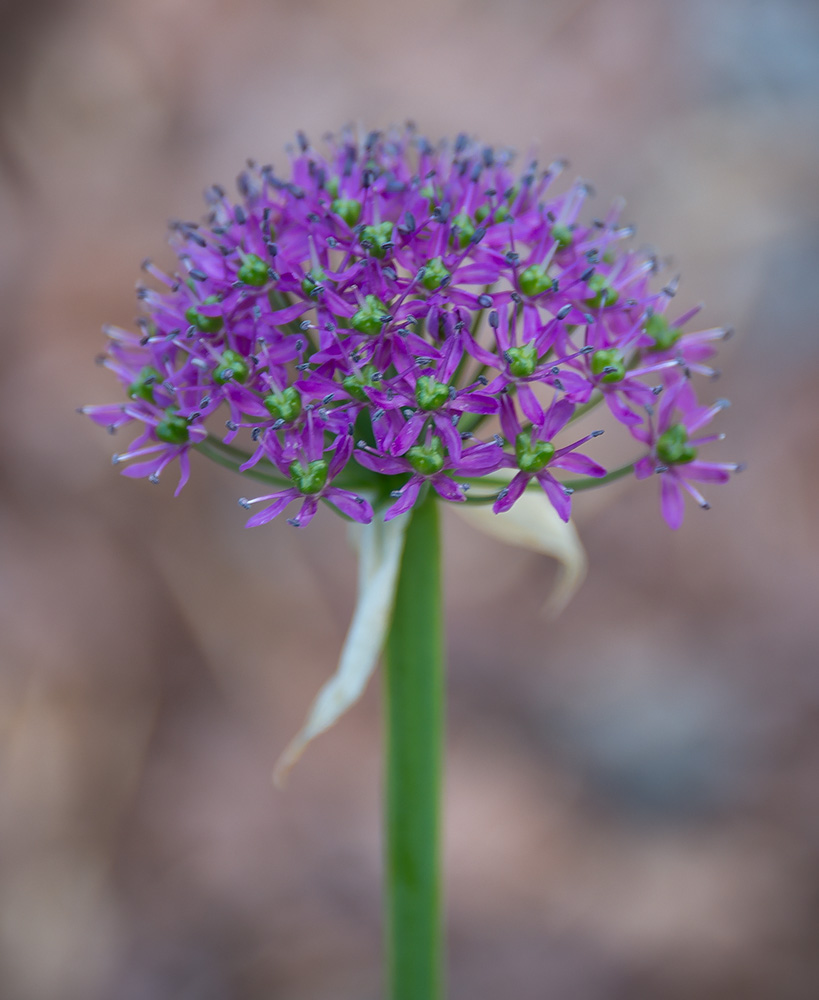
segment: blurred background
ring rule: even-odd
[[[808,1000],[819,993],[819,571],[816,275],[819,270],[819,8],[814,0],[616,0],[407,0],[265,2],[261,0],[3,0],[0,4],[0,258],[3,438],[0,442],[0,996],[7,1000],[377,1000],[380,994],[379,682],[338,726],[309,749],[283,794],[271,788],[270,770],[334,663],[352,608],[355,564],[341,523],[325,513],[303,534],[281,523],[246,533],[233,476],[201,459],[182,497],[111,470],[112,440],[73,409],[117,398],[115,379],[94,365],[104,321],[132,326],[141,258],[168,263],[166,221],[200,216],[205,186],[231,183],[247,157],[277,164],[297,128],[316,138],[351,121],[376,129],[411,118],[432,139],[462,131],[551,160],[562,155],[598,188],[594,212],[622,193],[641,239],[671,255],[683,278],[676,308],[707,302],[703,325],[735,325],[738,335],[722,349],[723,378],[703,394],[732,398],[722,455],[750,463],[728,487],[712,490],[713,511],[690,510],[680,533],[661,523],[655,484],[624,483],[575,504],[592,569],[578,597],[556,624],[539,614],[555,572],[551,562],[486,539],[448,513],[446,547],[450,671],[446,849],[451,998]]]

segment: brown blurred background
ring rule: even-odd
[[[0,998],[8,1000],[375,1000],[379,995],[379,691],[375,682],[360,705],[308,751],[284,794],[272,790],[270,769],[333,665],[351,609],[354,563],[341,523],[326,513],[304,534],[280,524],[246,533],[232,475],[200,461],[183,496],[114,474],[111,438],[72,412],[77,405],[116,398],[115,380],[93,365],[103,321],[132,324],[141,257],[169,261],[164,228],[169,217],[197,218],[208,183],[230,183],[248,156],[277,163],[297,127],[316,137],[351,120],[376,128],[413,118],[431,138],[466,130],[488,141],[571,159],[573,172],[595,180],[599,212],[617,192],[627,196],[629,220],[683,272],[679,309],[706,300],[705,324],[735,324],[739,335],[722,350],[723,379],[703,392],[732,398],[722,455],[749,461],[749,471],[712,495],[710,514],[690,507],[683,531],[671,534],[660,521],[655,484],[628,484],[576,503],[592,571],[578,598],[555,625],[538,615],[555,570],[546,560],[500,546],[447,516],[447,590],[451,679],[446,851],[452,999],[806,999],[819,996],[819,577],[816,275],[819,271],[819,8],[813,0],[615,0],[264,2],[260,0],[4,0],[0,5],[0,258],[3,338],[0,510]]]

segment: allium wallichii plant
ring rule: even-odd
[[[499,534],[556,556],[567,565],[568,589],[579,574],[582,551],[570,520],[573,493],[631,474],[659,480],[662,515],[673,529],[682,524],[686,494],[706,509],[698,483],[724,483],[739,465],[704,459],[699,450],[722,435],[707,429],[726,401],[702,405],[695,396],[692,375],[712,376],[711,359],[728,329],[688,330],[699,308],[670,317],[676,282],[657,287],[658,259],[631,246],[632,228],[621,224],[619,202],[600,220],[585,216],[590,187],[580,180],[557,194],[552,186],[565,164],[514,171],[512,153],[479,145],[465,136],[434,146],[409,130],[361,136],[346,130],[320,153],[300,134],[286,173],[251,163],[239,177],[236,202],[218,185],[205,192],[209,212],[204,223],[174,222],[171,239],[179,264],[170,275],[145,261],[154,286],[138,288],[143,311],[136,333],[109,326],[110,347],[102,362],[120,378],[127,401],[82,409],[111,432],[135,424],[139,434],[114,460],[125,475],[157,481],[169,466],[179,467],[177,494],[189,477],[191,452],[198,452],[267,486],[262,494],[238,500],[251,513],[247,526],[262,526],[288,511],[288,524],[304,529],[324,504],[361,526],[359,600],[337,672],[321,693],[279,767],[282,774],[312,737],[327,727],[358,697],[384,646],[387,654],[387,885],[391,997],[422,1000],[442,995],[438,847],[443,671],[437,500],[483,508]],[[599,429],[573,433],[577,421],[601,403],[636,449],[632,463],[607,471],[598,452]]]

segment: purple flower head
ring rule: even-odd
[[[657,467],[663,476],[666,518],[676,526],[682,488],[697,495],[690,480],[726,478],[730,468],[687,457],[710,439],[695,436],[712,411],[691,402],[690,373],[711,374],[710,359],[724,331],[683,332],[696,309],[675,319],[667,316],[676,285],[654,288],[657,260],[628,248],[633,229],[620,225],[620,202],[602,219],[583,219],[590,188],[584,181],[555,191],[564,163],[515,169],[513,153],[480,145],[466,137],[434,146],[410,129],[362,135],[347,129],[318,151],[301,135],[283,170],[252,164],[238,177],[238,198],[215,185],[205,193],[209,213],[202,222],[175,222],[170,239],[177,259],[168,273],[146,260],[147,284],[137,293],[143,313],[134,332],[108,327],[109,347],[104,363],[120,381],[127,401],[82,410],[112,432],[134,424],[136,440],[114,459],[126,474],[157,481],[167,467],[179,463],[180,489],[188,477],[193,450],[269,485],[270,490],[241,504],[258,508],[247,524],[264,524],[298,501],[291,525],[306,526],[323,501],[353,520],[367,523],[380,508],[389,519],[409,510],[427,487],[451,502],[488,502],[501,514],[529,489],[543,492],[566,521],[572,492],[608,478],[602,464],[577,450],[598,435],[572,435],[569,424],[601,400],[646,450],[634,467],[640,477]]]

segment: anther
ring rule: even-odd
[[[561,320],[565,319],[569,314],[573,308],[571,304],[566,304],[557,311],[556,315],[556,319]]]
[[[263,428],[256,426],[251,432],[251,439],[253,442],[257,442],[261,434]]]
[[[479,296],[477,300],[478,304],[483,308],[487,308],[491,307],[493,301],[491,295],[484,293]]]
[[[197,281],[202,282],[207,280],[207,275],[201,270],[197,268],[192,268],[189,272],[190,277]]]
[[[229,419],[225,423],[226,428],[230,431],[234,431],[238,430],[238,426],[233,420]]]
[[[600,429],[601,430],[596,430],[591,432],[590,437],[595,438],[600,436],[604,434],[604,430]]]
[[[159,477],[157,473],[153,473],[148,476],[149,481],[154,485],[159,485]]]
[[[499,316],[497,310],[492,310],[489,315],[488,320],[489,324],[493,329],[497,329],[499,325]]]

